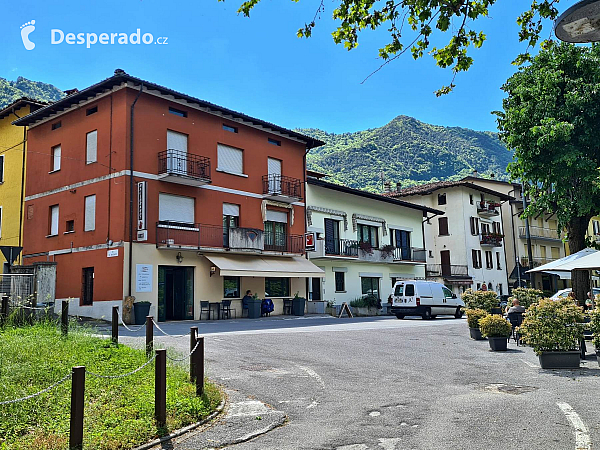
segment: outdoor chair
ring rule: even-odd
[[[235,318],[236,310],[231,308],[231,300],[222,300],[221,305],[221,317],[224,318],[230,319],[231,318],[231,314],[233,313]]]
[[[202,315],[203,313],[207,313],[207,319],[210,320],[210,305],[209,301],[201,301],[200,304],[201,308],[200,313],[200,320],[202,320]]]
[[[290,299],[284,299],[283,302],[283,314],[286,315],[291,315],[292,313],[292,300]]]
[[[511,336],[519,347],[520,341],[520,337],[516,329],[522,324],[523,320],[523,313],[516,312],[512,312],[507,314],[508,319],[511,324],[512,328]]]

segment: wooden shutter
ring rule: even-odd
[[[159,195],[159,221],[166,221],[186,223],[194,223],[194,198],[161,193]]]
[[[232,147],[220,144],[218,144],[218,169],[228,172],[239,174],[243,174],[243,151],[239,149]]]
[[[442,217],[438,219],[439,231],[439,235],[447,235],[449,234],[448,229],[448,218],[446,217]]]
[[[86,164],[92,163],[97,161],[97,130],[87,133],[86,140]]]
[[[96,203],[96,195],[93,195],[85,197],[85,212],[84,227],[84,231],[91,231],[95,230],[95,225]]]

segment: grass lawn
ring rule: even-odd
[[[214,385],[205,382],[205,395],[201,398],[195,396],[195,387],[188,382],[189,370],[186,366],[173,364],[167,359],[167,422],[165,428],[158,428],[154,420],[154,362],[135,374],[121,379],[101,379],[86,374],[84,418],[84,448],[97,450],[112,449],[128,449],[200,420],[210,414],[220,402],[221,394]],[[73,366],[84,365],[86,369],[99,374],[116,375],[131,371],[146,362],[145,352],[122,345],[116,346],[105,339],[94,337],[83,328],[72,327],[67,338],[62,337],[55,323],[48,323],[25,327],[0,329],[0,401],[22,397],[39,391],[54,383],[70,372]],[[0,406],[0,449],[42,449],[55,450],[68,448],[71,380],[70,379],[49,392],[19,403]],[[170,353],[174,358],[184,356]]]

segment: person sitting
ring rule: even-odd
[[[251,298],[252,300],[251,291],[252,290],[247,290],[245,295],[242,299],[243,312],[244,310],[248,311],[248,303]],[[242,311],[242,315],[243,317],[243,313]]]
[[[519,300],[515,297],[512,302],[512,306],[511,307],[507,307],[507,314],[516,313],[523,313],[527,310],[522,306],[521,307]]]

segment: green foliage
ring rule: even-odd
[[[200,420],[212,412],[220,401],[220,393],[214,385],[207,383],[204,397],[195,397],[195,385],[188,382],[189,372],[182,364],[174,365],[167,361],[167,426],[158,428],[154,420],[154,362],[129,377],[111,380],[86,375],[84,435],[84,448],[98,450],[133,448],[143,443]],[[6,400],[23,397],[48,387],[71,371],[72,366],[84,365],[88,371],[100,374],[114,375],[129,372],[146,362],[145,352],[122,345],[116,346],[107,340],[92,336],[96,330],[85,330],[72,325],[68,337],[62,337],[55,323],[46,322],[27,327],[7,327],[0,329],[0,400]],[[68,380],[49,392],[25,401],[0,407],[0,448],[62,450],[68,447],[70,398],[71,384]]]
[[[394,182],[401,182],[403,188],[432,181],[447,180],[457,180],[471,174],[474,169],[484,176],[493,172],[499,180],[506,180],[506,167],[512,160],[512,155],[501,143],[495,133],[477,131],[461,128],[430,125],[406,116],[398,116],[383,127],[351,133],[334,134],[317,129],[298,129],[299,132],[324,141],[326,145],[310,151],[307,157],[308,169],[329,174],[328,181],[374,192],[382,192],[381,172],[385,172],[385,179]]]
[[[528,308],[532,304],[537,302],[544,297],[544,292],[540,290],[531,288],[514,288],[511,296],[519,300],[519,304],[525,308]],[[511,300],[509,300],[509,306],[511,306]]]
[[[386,44],[379,48],[379,56],[383,61],[380,68],[399,57],[406,52],[410,53],[415,60],[429,54],[440,68],[449,68],[454,75],[450,84],[442,87],[435,94],[439,96],[450,92],[455,86],[453,82],[457,73],[468,70],[473,63],[473,58],[467,54],[470,47],[481,48],[487,36],[481,31],[473,29],[473,22],[488,17],[489,10],[498,0],[402,0],[397,2],[390,0],[379,2],[372,0],[335,0],[332,15],[338,27],[331,33],[336,44],[342,44],[348,51],[357,47],[360,33],[366,30],[375,30],[383,26],[389,35]],[[516,20],[520,28],[518,35],[519,41],[528,43],[527,49],[535,47],[539,40],[542,29],[542,20],[554,20],[559,13],[555,5],[561,0],[540,0],[531,2],[530,8],[522,13]],[[307,38],[311,36],[317,20],[326,11],[325,2],[321,0],[314,16],[297,31],[297,36]],[[245,0],[237,11],[247,17],[260,0]],[[515,58],[516,65],[530,60],[528,51]],[[437,47],[433,42],[440,43],[442,47]],[[441,36],[447,34],[445,41]]]
[[[481,332],[484,337],[506,337],[510,336],[512,328],[510,322],[506,320],[503,316],[499,315],[487,315],[479,320],[479,328]]]
[[[496,308],[499,306],[499,302],[497,293],[493,291],[476,291],[470,288],[461,295],[461,298],[464,302],[467,309],[481,309],[490,313],[492,308]]]
[[[588,311],[588,314],[590,318],[590,330],[593,334],[593,343],[597,351],[600,351],[600,307],[597,306],[595,309]]]
[[[489,313],[482,309],[467,309],[466,311],[468,327],[471,328],[479,328],[479,324],[481,319],[489,315]]]
[[[583,323],[585,316],[581,307],[577,306],[571,299],[566,298],[556,301],[548,299],[543,299],[528,308],[523,323],[519,328],[519,332],[525,342],[531,346],[538,355],[545,351],[567,351],[577,349],[580,341],[583,337]]]
[[[359,308],[364,307],[377,307],[378,303],[378,300],[376,296],[372,295],[369,294],[359,298],[355,299],[350,302],[350,306],[353,307]]]
[[[53,102],[62,98],[65,94],[60,90],[50,84],[39,82],[29,80],[19,76],[16,81],[10,81],[0,77],[0,109],[3,108],[21,97],[26,97],[47,102]]]

